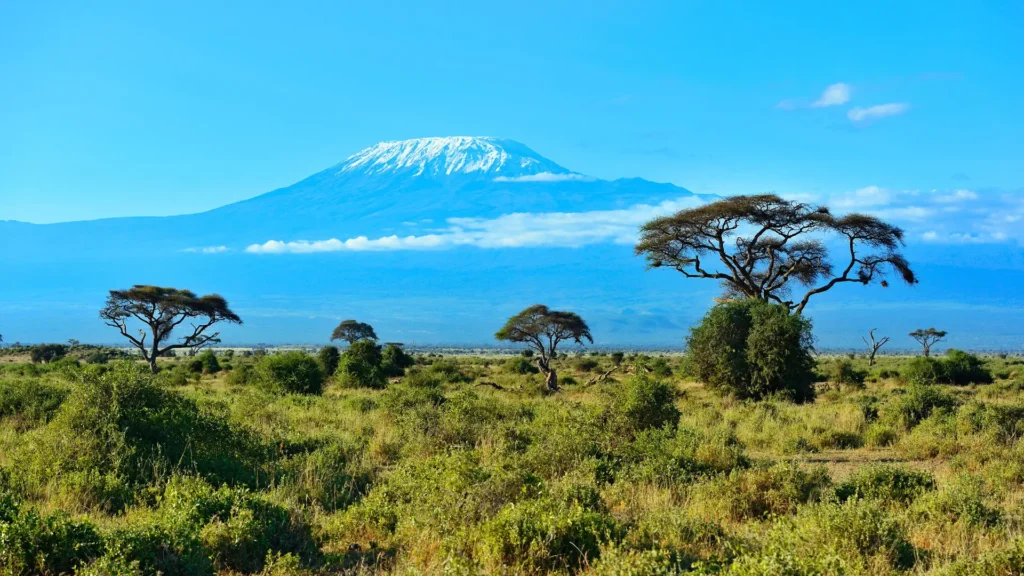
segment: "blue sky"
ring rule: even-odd
[[[523,142],[569,169],[604,178],[640,176],[718,195],[767,191],[858,199],[862,188],[900,195],[938,189],[940,197],[964,189],[983,198],[1017,193],[1024,184],[1021,137],[1024,132],[1024,4],[1017,2],[744,2],[518,2],[514,3],[184,2],[6,2],[0,6],[0,217],[39,223],[113,216],[170,214],[206,210],[295,182],[379,140],[458,134],[504,136]]]

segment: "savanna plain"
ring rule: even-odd
[[[977,356],[956,351],[931,357],[880,356],[872,366],[864,356],[815,356],[813,398],[743,398],[700,382],[690,355],[624,354],[566,348],[550,361],[560,376],[560,390],[551,392],[529,355],[442,356],[373,345],[305,352],[209,350],[197,355],[161,359],[155,376],[146,364],[117,350],[78,345],[32,361],[28,347],[0,350],[0,573],[11,574],[133,575],[138,574],[583,574],[596,575],[727,574],[905,574],[1004,575],[1024,572],[1024,359],[1005,355]]]

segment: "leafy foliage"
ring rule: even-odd
[[[885,275],[892,271],[909,285],[918,281],[902,253],[904,230],[871,216],[853,213],[839,217],[832,215],[826,207],[792,201],[770,194],[730,197],[652,220],[641,227],[641,237],[635,248],[636,255],[644,254],[650,267],[670,266],[689,278],[715,279],[724,285],[726,298],[748,298],[777,303],[800,315],[811,297],[829,290],[840,283],[869,284],[876,281],[886,286]],[[838,236],[849,253],[835,272],[823,234]],[[809,288],[799,301],[787,298],[794,284]],[[750,232],[745,236],[738,236],[741,230]]]
[[[383,365],[383,357],[381,347],[372,340],[359,340],[351,344],[342,354],[336,377],[340,385],[350,388],[382,388],[387,384],[387,379]]]
[[[320,365],[315,358],[301,351],[292,351],[279,354],[268,355],[260,359],[256,364],[250,376],[251,381],[266,390],[275,393],[288,393],[318,395],[323,392],[325,375]]]
[[[689,365],[695,376],[709,385],[737,397],[758,399],[773,395],[781,395],[796,401],[806,401],[814,398],[814,362],[811,356],[811,326],[808,319],[789,313],[785,307],[754,300],[725,302],[712,308],[697,327],[693,328],[687,342]]]

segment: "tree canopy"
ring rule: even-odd
[[[926,329],[918,329],[908,335],[917,341],[922,345],[924,356],[930,356],[930,350],[933,345],[944,340],[947,334],[946,331],[937,330],[933,327]]]
[[[153,372],[157,370],[156,359],[172,350],[186,348],[197,349],[219,342],[219,332],[206,333],[213,325],[224,322],[242,325],[242,319],[230,309],[226,300],[216,293],[199,297],[193,291],[146,285],[136,285],[126,290],[111,290],[105,306],[100,312],[100,316],[108,326],[114,327],[138,349],[150,365]],[[170,342],[171,333],[188,320],[191,332],[176,342]],[[135,335],[129,333],[128,324],[133,318],[149,329],[139,329]]]
[[[811,298],[841,283],[880,284],[887,287],[886,275],[893,273],[909,285],[918,281],[902,253],[904,231],[873,216],[854,213],[839,217],[832,215],[827,207],[787,200],[772,194],[750,196],[735,196],[654,219],[643,225],[635,251],[637,255],[644,255],[650,268],[672,267],[688,278],[715,279],[723,284],[726,299],[748,298],[777,303],[800,314]],[[834,237],[840,240],[846,252],[833,264],[828,244]],[[795,286],[805,287],[806,292],[796,298],[791,295]]]
[[[593,343],[593,339],[587,324],[577,313],[551,310],[546,306],[538,304],[529,307],[511,317],[494,336],[499,340],[526,344],[536,352],[538,366],[545,376],[547,385],[550,390],[558,390],[557,375],[551,364],[551,360],[555,358],[558,345],[569,340],[582,345],[584,340]]]
[[[343,340],[351,344],[361,340],[368,340],[377,341],[378,338],[372,326],[368,324],[349,319],[341,322],[334,330],[331,337],[332,341],[339,340]]]

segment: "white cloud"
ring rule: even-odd
[[[1024,219],[1024,194],[994,191],[980,191],[964,189],[922,191],[914,190],[893,190],[875,186],[868,186],[853,191],[819,196],[814,199],[801,198],[801,201],[822,202],[834,209],[837,213],[856,212],[868,213],[906,228],[910,238],[919,238],[928,242],[951,243],[993,243],[1016,241],[1024,244],[1024,226],[1019,225]]]
[[[943,203],[955,203],[970,200],[974,200],[978,199],[978,195],[972,191],[964,189],[959,189],[947,194],[942,194],[935,197],[935,201]]]
[[[195,253],[212,254],[223,253],[231,250],[226,246],[220,245],[222,246],[214,246],[198,248],[188,248],[183,250],[183,252],[190,253]]]
[[[414,250],[444,249],[462,246],[474,246],[479,248],[574,247],[600,243],[630,243],[635,242],[639,225],[655,217],[698,205],[702,201],[694,196],[663,202],[657,205],[636,205],[626,209],[572,213],[513,213],[491,219],[477,218],[448,218],[448,228],[438,233],[419,236],[390,236],[373,239],[364,236],[343,240],[333,238],[328,240],[283,242],[275,240],[249,246],[245,251],[256,254],[315,253],[351,251]]]
[[[494,182],[551,182],[574,181],[594,181],[593,177],[575,173],[558,174],[547,172],[542,172],[537,174],[509,177],[501,176],[494,178]]]
[[[817,100],[810,105],[815,108],[835,106],[844,104],[850,100],[851,94],[851,86],[843,82],[839,82],[828,86]]]
[[[857,123],[873,120],[904,113],[909,109],[909,105],[905,103],[886,103],[888,104],[877,105],[866,108],[855,107],[849,110],[847,115],[850,120]]]

